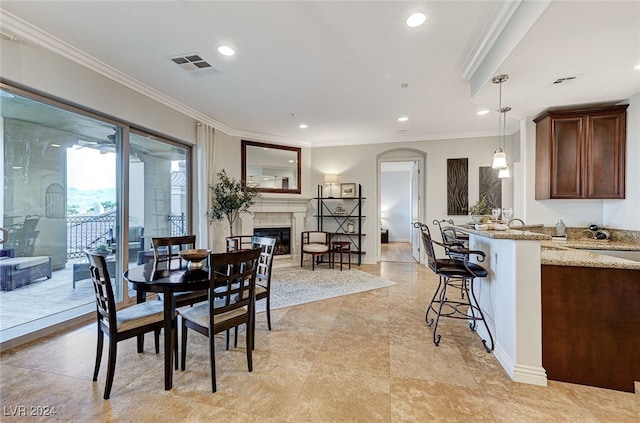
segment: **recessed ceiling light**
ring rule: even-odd
[[[218,47],[218,52],[223,55],[228,56],[233,56],[235,53],[234,49],[228,46],[223,46],[225,45]]]
[[[634,69],[636,70],[640,70],[640,64],[639,64],[635,66]]]
[[[487,109],[482,109],[477,112],[477,115],[485,115],[489,113],[489,110]]]
[[[413,27],[417,27],[423,24],[426,20],[426,16],[424,13],[418,12],[414,13],[408,17],[406,21],[406,25],[413,28]]]
[[[308,125],[306,124],[301,124],[300,123],[299,128],[304,129],[308,128]]]
[[[397,120],[400,122],[404,122],[408,121],[408,117],[404,116],[400,117]]]

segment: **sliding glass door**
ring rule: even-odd
[[[95,301],[85,250],[99,250],[105,253],[117,300],[131,301],[131,295],[121,276],[124,270],[146,260],[153,236],[189,233],[189,202],[190,148],[174,141],[135,130],[123,124],[2,84],[0,95],[2,118],[0,122],[0,171],[3,176],[3,190],[0,196],[0,284],[0,342],[95,310]]]
[[[158,237],[186,235],[190,228],[188,208],[189,200],[189,150],[183,146],[153,137],[142,132],[132,131],[130,135],[129,172],[129,220],[128,255],[129,263],[143,264],[152,258],[152,237]],[[130,288],[129,295],[134,296],[134,292]]]

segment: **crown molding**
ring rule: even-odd
[[[257,140],[289,144],[299,146],[310,146],[309,142],[294,140],[279,136],[235,129],[224,124],[146,85],[109,65],[85,53],[77,48],[10,13],[0,8],[0,24],[3,34],[15,37],[15,41],[24,40],[40,46],[130,89],[168,107],[194,119],[202,124],[206,124],[228,135]]]

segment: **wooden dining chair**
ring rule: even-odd
[[[164,323],[163,306],[160,302],[154,301],[140,303],[117,311],[113,290],[105,259],[102,255],[87,253],[91,278],[93,283],[96,299],[97,321],[98,330],[96,359],[93,377],[93,381],[97,381],[102,355],[105,333],[109,338],[109,347],[107,371],[104,394],[104,400],[109,399],[114,377],[117,353],[117,343],[123,340],[138,336],[137,353],[143,352],[144,334],[151,331],[155,333],[155,353],[159,354],[159,335]]]
[[[152,241],[154,256],[154,270],[165,269],[169,270],[182,268],[185,263],[178,253],[181,251],[195,248],[196,235],[183,235],[185,236],[163,237],[153,237]],[[176,307],[191,305],[204,301],[208,299],[206,291],[184,292],[175,293],[174,296],[176,303]],[[163,299],[160,293],[157,298]]]
[[[216,393],[215,344],[214,335],[245,324],[245,331],[248,371],[252,372],[252,350],[254,345],[253,330],[255,299],[256,274],[261,248],[215,254],[210,255],[210,284],[208,292],[209,300],[205,303],[198,304],[188,308],[183,308],[177,311],[181,317],[181,347],[182,351],[181,360],[181,368],[184,372],[186,365],[187,343],[188,328],[209,338],[209,345],[212,391]]]
[[[186,264],[179,254],[182,251],[195,248],[196,235],[181,235],[183,236],[160,237],[152,237],[152,245],[154,257],[154,271],[159,270],[165,270],[180,269]],[[175,307],[191,306],[208,300],[207,291],[186,291],[173,293],[175,301]],[[174,368],[178,369],[178,346],[177,339],[174,348]],[[157,298],[162,301],[165,301],[163,293],[158,293]]]
[[[261,248],[261,252],[257,270],[256,281],[256,301],[266,299],[266,313],[268,329],[271,330],[271,313],[270,315],[271,304],[270,297],[271,279],[273,260],[277,239],[272,237],[250,236],[239,236],[227,237],[227,252],[254,248],[258,247]]]

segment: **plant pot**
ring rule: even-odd
[[[491,217],[492,216],[484,215],[471,215],[472,222],[475,224],[482,224],[482,223],[490,221]]]

